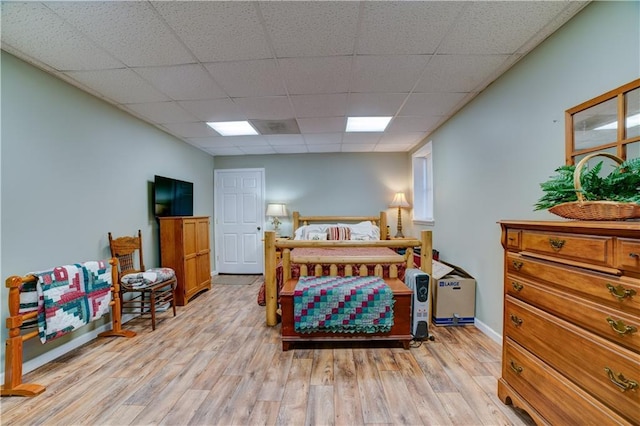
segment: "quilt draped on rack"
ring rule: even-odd
[[[296,332],[307,333],[323,331],[341,333],[370,333],[389,332],[394,323],[393,318],[393,307],[394,301],[392,291],[381,278],[373,276],[365,277],[301,277],[296,285],[294,293],[294,326]]]
[[[56,267],[48,270],[32,273],[37,279],[34,292],[32,283],[26,283],[23,287],[21,294],[21,313],[33,310],[38,310],[37,323],[42,344],[52,340],[100,318],[109,311],[109,305],[111,301],[111,266],[108,261],[104,260]]]

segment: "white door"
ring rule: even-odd
[[[264,255],[263,240],[264,218],[264,169],[229,169],[227,170],[216,170],[214,175],[215,183],[215,210],[216,270],[220,273],[253,274],[263,274]]]

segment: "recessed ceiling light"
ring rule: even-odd
[[[390,121],[392,117],[348,117],[346,129],[346,132],[383,132],[387,126]]]
[[[258,133],[251,125],[248,121],[231,121],[227,122],[208,122],[206,123],[222,136],[229,136],[252,135],[258,135]]]

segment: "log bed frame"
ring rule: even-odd
[[[412,336],[406,336],[410,331],[410,315],[411,291],[397,277],[397,267],[391,264],[388,282],[396,294],[405,301],[396,302],[400,308],[406,310],[404,306],[408,303],[408,311],[402,313],[407,323],[399,322],[401,329],[394,330],[386,335],[373,336],[369,334],[360,336],[332,334],[311,334],[297,335],[293,330],[292,314],[293,310],[292,303],[287,300],[282,301],[282,310],[278,309],[276,274],[276,251],[281,250],[282,254],[284,287],[281,295],[289,299],[296,281],[291,279],[291,263],[300,264],[300,275],[309,275],[309,264],[312,269],[312,275],[318,276],[322,274],[322,268],[319,263],[330,264],[330,275],[337,275],[337,265],[348,265],[367,263],[376,264],[375,275],[382,276],[382,263],[394,264],[405,263],[407,268],[413,268],[413,247],[420,247],[421,270],[431,275],[432,259],[432,231],[422,231],[419,239],[410,238],[369,241],[312,241],[276,239],[275,231],[266,231],[264,240],[265,250],[265,274],[266,320],[267,326],[275,326],[278,321],[278,311],[282,314],[283,350],[289,349],[289,344],[298,341],[321,340],[343,340],[347,338],[354,340],[391,339],[401,341],[406,348]],[[353,256],[339,258],[335,257],[293,256],[292,249],[301,247],[326,248],[335,247],[386,247],[394,249],[406,249],[404,255],[394,255],[383,258],[378,256],[371,257]],[[298,212],[293,212],[294,230],[299,226],[311,222],[340,223],[370,220],[380,225],[381,235],[386,236],[386,213],[381,211],[380,217],[342,216],[300,216]],[[350,267],[346,266],[347,274],[365,275],[367,271],[353,271]],[[427,316],[431,318],[431,307]]]
[[[6,286],[9,290],[8,302],[9,316],[6,320],[6,326],[8,330],[8,337],[6,341],[4,379],[4,383],[0,391],[0,396],[17,396],[32,397],[44,392],[46,388],[42,385],[22,383],[23,351],[23,342],[38,336],[39,332],[37,328],[22,334],[21,325],[27,320],[36,318],[39,312],[35,311],[23,314],[19,314],[20,300],[20,290],[24,283],[37,280],[37,276],[31,275],[24,276],[12,276],[6,279]],[[99,337],[133,337],[137,334],[132,331],[122,329],[118,277],[118,262],[116,258],[112,258],[109,262],[111,266],[112,286],[111,285],[112,299],[110,303],[112,329],[98,334]]]

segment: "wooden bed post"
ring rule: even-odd
[[[433,252],[432,237],[432,231],[427,230],[423,230],[420,237],[421,247],[421,254],[420,252],[421,260],[421,270],[431,275],[432,273],[432,256]]]
[[[275,235],[275,231],[265,231],[264,237],[265,259],[265,288],[266,310],[266,320],[267,326],[275,326],[277,323],[277,300],[276,277]],[[294,211],[294,224],[297,219]]]
[[[391,237],[388,235],[387,228],[387,216],[385,211],[381,211],[380,214],[379,229],[380,227],[380,238],[381,240],[385,240]]]
[[[295,236],[295,232],[300,226],[299,219],[300,215],[298,211],[294,211],[292,215],[293,219],[292,238]]]

